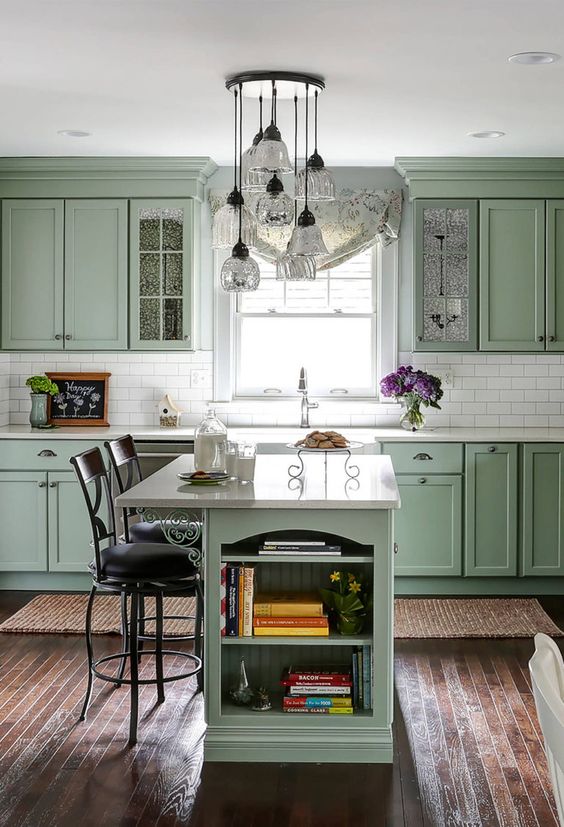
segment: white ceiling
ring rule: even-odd
[[[312,71],[326,77],[327,89],[320,102],[320,150],[329,165],[387,165],[398,155],[564,155],[564,59],[554,65],[526,67],[507,63],[509,54],[536,49],[564,54],[564,2],[557,0],[215,0],[0,0],[0,155],[209,155],[220,164],[230,163],[232,102],[224,87],[224,77],[240,70],[270,68]],[[489,129],[504,130],[506,138],[483,140],[468,138],[466,132]],[[87,129],[93,137],[73,139],[56,134],[60,129]],[[286,111],[280,115],[290,145],[290,111]],[[249,140],[256,130],[254,116],[247,129]]]

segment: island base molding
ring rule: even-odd
[[[460,576],[446,577],[396,576],[394,583],[394,592],[396,597],[421,596],[436,597],[445,596],[483,597],[488,596],[555,596],[564,595],[564,577],[538,577],[534,576],[526,577],[464,577]]]
[[[391,727],[347,730],[342,727],[340,732],[327,733],[300,730],[295,727],[264,729],[250,736],[247,728],[207,727],[204,746],[204,757],[205,761],[260,762],[349,763],[393,763],[393,747]]]

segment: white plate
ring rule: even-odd
[[[295,443],[288,443],[286,447],[299,451],[311,453],[341,453],[360,448],[365,444],[357,441],[351,441],[347,447],[321,448],[311,448],[303,446],[295,445]]]

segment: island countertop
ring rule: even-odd
[[[328,457],[326,478],[322,456],[309,454],[304,458],[305,470],[302,478],[292,479],[287,471],[292,458],[286,455],[265,454],[257,456],[254,483],[244,483],[234,480],[218,486],[199,486],[182,483],[176,474],[193,470],[192,457],[188,455],[180,457],[116,498],[116,506],[161,509],[238,509],[397,509],[401,503],[390,456],[354,456],[354,464],[360,468],[358,479],[349,479],[344,469],[345,454],[336,454]]]

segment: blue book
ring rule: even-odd
[[[234,566],[228,565],[226,575],[226,636],[238,636],[238,614],[239,584],[239,566]]]
[[[356,649],[353,649],[352,658],[352,672],[353,706],[357,709],[359,705],[358,678],[359,678],[358,671],[358,663],[356,655]]]
[[[357,670],[358,680],[358,709],[365,709],[364,702],[364,681],[363,668],[362,647],[357,647],[356,650]]]
[[[372,682],[371,677],[371,647],[365,644],[362,648],[363,687],[363,709],[371,709]]]

